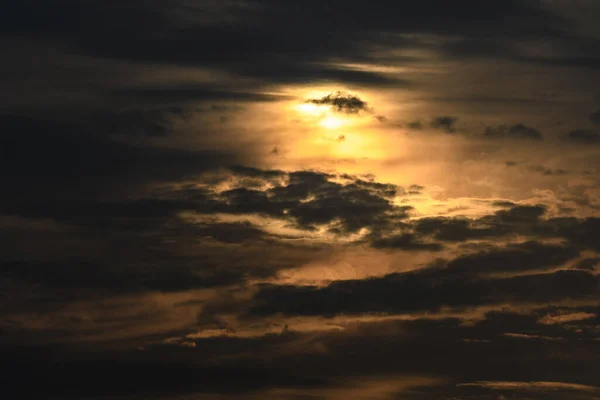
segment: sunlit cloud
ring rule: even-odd
[[[536,391],[545,392],[550,391],[565,390],[589,392],[596,392],[600,391],[600,387],[579,384],[575,383],[557,382],[522,382],[500,381],[483,381],[479,382],[458,384],[461,386],[477,386],[500,390],[515,390]]]

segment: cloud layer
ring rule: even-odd
[[[2,387],[25,398],[130,399],[315,399],[424,400],[445,399],[597,399],[600,362],[600,145],[598,7],[594,1],[468,0],[280,2],[271,0],[53,1],[22,0],[0,14],[3,91],[0,120],[0,324],[0,365],[11,374]]]

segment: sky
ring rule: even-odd
[[[600,27],[600,2],[593,0],[371,0],[305,0],[301,2],[266,0],[20,0],[1,12],[0,122],[0,356],[2,390],[29,399],[272,400],[599,400],[600,396]]]

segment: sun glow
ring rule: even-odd
[[[375,119],[375,109],[366,106],[366,101],[355,106],[353,102],[345,103],[346,97],[336,97],[336,93],[352,93],[347,90],[315,90],[293,93],[294,100],[287,103],[288,118],[293,121],[297,130],[302,132],[302,135],[295,135],[295,144],[293,150],[287,153],[287,160],[295,159],[314,162],[322,166],[323,160],[330,158],[344,163],[346,169],[352,160],[381,160],[387,156],[390,148],[386,145],[391,141],[382,135],[382,130],[386,127],[383,123]],[[374,95],[368,98],[366,94],[353,95],[360,99],[375,99]],[[329,95],[333,100],[326,100]]]
[[[327,107],[322,106],[310,103],[303,103],[295,106],[296,109],[302,113],[305,114],[316,116],[324,113],[327,111]]]
[[[337,129],[347,124],[347,123],[348,122],[341,118],[337,117],[330,116],[325,118],[324,118],[320,121],[319,125],[327,129]]]

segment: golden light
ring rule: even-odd
[[[303,103],[295,106],[296,109],[304,114],[315,115],[319,115],[323,113],[327,110],[327,107],[316,105],[318,104],[307,103]]]
[[[321,126],[327,129],[337,129],[346,124],[346,122],[348,122],[341,118],[332,116],[328,116],[330,117],[323,118],[320,122],[320,126]]]

